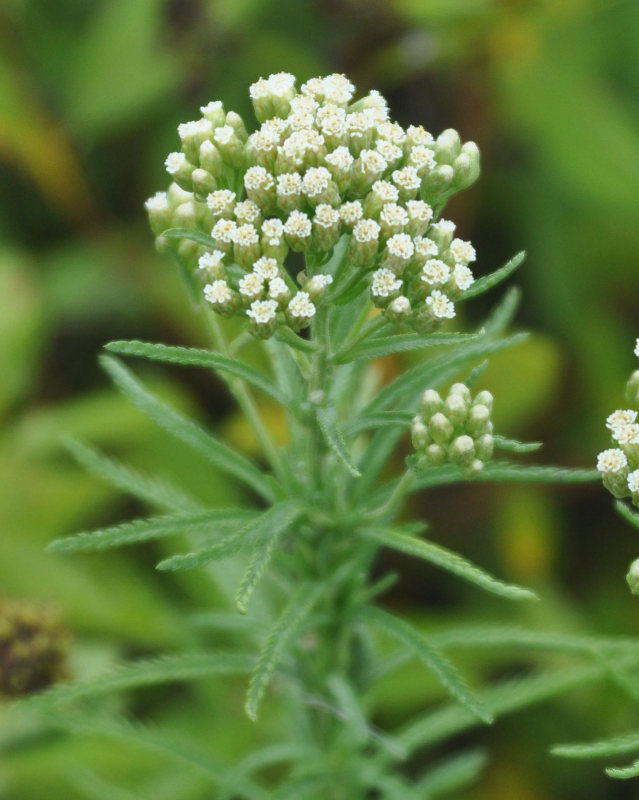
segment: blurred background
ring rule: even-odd
[[[388,98],[394,117],[403,124],[422,124],[435,134],[451,126],[480,145],[484,172],[479,184],[453,201],[445,213],[478,248],[477,274],[494,269],[521,248],[529,255],[516,280],[525,294],[516,325],[535,332],[529,343],[496,357],[481,381],[497,395],[496,421],[502,434],[545,441],[541,461],[588,467],[607,442],[603,420],[622,403],[623,384],[636,361],[632,353],[639,326],[639,3],[634,0],[51,0],[2,0],[0,18],[0,595],[55,603],[73,636],[73,655],[85,672],[125,657],[157,653],[189,643],[181,617],[202,607],[210,589],[197,574],[159,575],[152,570],[151,548],[93,557],[53,557],[43,547],[56,536],[133,516],[141,510],[80,470],[59,447],[62,434],[90,441],[146,470],[161,459],[165,470],[205,495],[242,502],[225,479],[168,440],[111,389],[97,365],[98,350],[111,338],[135,338],[201,346],[203,333],[172,265],[154,252],[142,201],[167,183],[162,161],[177,145],[176,125],[198,116],[198,106],[214,98],[251,119],[247,86],[262,75],[285,69],[301,79],[334,71],[347,72],[360,92],[377,87]],[[615,516],[608,495],[596,484],[570,488],[478,485],[416,498],[414,511],[430,518],[433,537],[501,575],[538,588],[545,601],[511,618],[546,629],[639,636],[639,601],[628,593],[623,574],[639,550],[632,531]],[[612,687],[603,685],[503,720],[472,739],[489,745],[492,759],[480,784],[464,798],[536,800],[636,798],[637,786],[608,781],[597,763],[562,762],[547,754],[552,742],[602,737],[638,727],[639,709]],[[81,790],[85,766],[142,787],[145,798],[202,798],[202,778],[161,773],[158,758],[97,739],[54,738],[27,748],[4,723],[0,704],[0,797],[7,800],[70,800],[90,796]],[[250,747],[251,727],[240,714],[242,685],[144,693],[128,711],[175,719],[195,737],[208,730],[220,755],[230,758]],[[498,619],[505,611],[448,578],[398,560],[403,576],[387,600],[424,623],[463,616],[470,603],[477,618]],[[163,394],[248,450],[256,446],[220,384],[196,371],[140,370]],[[378,698],[383,722],[391,726],[430,698],[417,669]],[[194,720],[188,712],[196,691],[216,706],[218,720]],[[473,323],[489,309],[480,303],[465,311]]]

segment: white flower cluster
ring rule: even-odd
[[[342,74],[308,80],[297,90],[294,75],[279,73],[253,83],[249,91],[260,127],[249,135],[239,114],[225,112],[220,101],[201,107],[202,119],[178,126],[182,149],[167,156],[166,167],[174,182],[189,198],[177,202],[160,193],[146,203],[153,229],[158,237],[168,226],[194,228],[210,233],[215,245],[207,252],[192,242],[184,247],[208,278],[204,296],[221,313],[247,315],[256,334],[269,336],[278,324],[287,324],[298,330],[309,322],[332,276],[303,275],[312,285],[295,285],[284,265],[289,251],[307,252],[307,264],[323,263],[342,235],[348,237],[346,256],[349,270],[368,278],[373,301],[390,317],[424,331],[455,315],[454,302],[474,280],[469,266],[476,258],[472,245],[454,236],[454,223],[434,217],[448,195],[471,184],[479,175],[479,152],[474,142],[463,144],[455,131],[447,130],[436,139],[419,125],[404,128],[390,119],[385,99],[375,91],[354,102],[354,85]],[[262,259],[274,260],[278,273],[272,278],[262,278],[254,266]]]
[[[487,391],[481,391],[473,398],[468,387],[462,383],[456,383],[452,386],[444,400],[436,390],[426,390],[423,395],[421,412],[413,418],[411,429],[412,442],[422,466],[435,466],[450,462],[457,464],[469,475],[477,474],[492,456],[494,446],[492,417],[493,395]]]
[[[617,498],[630,497],[634,505],[639,507],[639,432],[638,411],[632,408],[615,410],[606,420],[606,426],[610,431],[613,447],[602,451],[597,458],[597,468],[602,475],[604,485]],[[639,369],[631,375],[626,387],[626,396],[631,405],[639,406]],[[639,338],[635,346],[634,352],[639,358]]]

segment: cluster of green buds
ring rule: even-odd
[[[481,471],[485,462],[491,458],[494,450],[493,425],[491,419],[493,396],[489,391],[481,391],[473,398],[468,387],[462,383],[455,383],[444,400],[436,390],[429,389],[424,392],[421,404],[421,412],[413,418],[411,429],[412,442],[418,456],[418,465],[424,467],[440,465],[451,462],[458,465],[469,476]]]
[[[626,399],[633,408],[617,409],[607,418],[606,426],[610,431],[613,447],[600,452],[597,459],[597,468],[601,474],[604,485],[617,499],[630,498],[635,507],[639,508],[639,422],[637,422],[639,403],[639,370],[635,370],[626,384]],[[635,355],[639,356],[639,338],[634,349]]]
[[[211,247],[185,237],[179,254],[204,278],[204,297],[219,314],[246,316],[255,335],[267,338],[282,324],[300,330],[311,322],[318,305],[344,289],[332,284],[338,268],[329,258],[339,240],[345,238],[344,257],[350,283],[358,291],[369,290],[373,301],[390,319],[419,330],[432,330],[455,315],[454,301],[474,282],[469,265],[476,259],[473,245],[454,236],[455,224],[437,217],[448,196],[473,184],[479,174],[479,150],[473,142],[463,144],[456,130],[446,130],[436,139],[421,126],[403,127],[390,119],[386,100],[376,91],[353,101],[354,85],[340,73],[307,81],[297,90],[294,75],[279,73],[259,80],[249,88],[259,128],[249,135],[242,119],[217,101],[201,107],[202,119],[178,126],[182,149],[167,156],[166,168],[174,183],[166,193],[158,193],[145,204],[159,247],[169,244],[162,233],[172,227],[189,228],[211,235]],[[290,251],[305,253],[306,268],[294,278],[285,261]]]
[[[67,660],[69,637],[56,611],[49,607],[23,601],[3,600],[0,604],[0,696],[15,697],[41,690],[68,677]]]

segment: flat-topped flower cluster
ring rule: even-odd
[[[219,100],[202,107],[202,119],[178,126],[182,149],[167,156],[166,167],[174,182],[167,193],[158,193],[146,203],[153,229],[162,244],[162,232],[170,227],[195,228],[212,236],[210,249],[189,241],[180,243],[181,255],[197,263],[205,280],[204,297],[221,315],[246,315],[255,334],[266,338],[282,323],[298,331],[312,320],[318,304],[343,291],[332,274],[337,268],[329,257],[341,237],[345,237],[346,280],[356,291],[369,290],[373,301],[388,317],[417,330],[431,330],[456,315],[454,302],[472,283],[475,251],[470,243],[455,237],[455,224],[437,217],[447,197],[471,184],[479,175],[479,152],[474,142],[462,143],[456,131],[448,129],[436,139],[421,126],[403,127],[390,119],[386,100],[375,91],[354,102],[354,85],[342,74],[308,80],[297,91],[293,75],[279,72],[250,86],[250,95],[260,127],[250,135],[238,113],[225,111]],[[306,268],[294,279],[285,265],[289,251],[306,253]]]
[[[420,413],[414,417],[411,427],[412,442],[422,466],[435,466],[450,462],[459,465],[467,475],[476,474],[482,470],[485,462],[492,457],[494,448],[493,425],[491,418],[493,395],[484,389],[473,398],[470,390],[464,383],[456,383],[450,389],[445,399],[436,390],[428,389],[423,394]]]
[[[604,485],[616,498],[630,498],[635,506],[639,507],[639,423],[638,419],[639,397],[639,370],[635,370],[626,384],[626,400],[635,408],[617,409],[606,419],[606,427],[610,430],[613,447],[600,452],[597,459],[597,469],[601,472]],[[639,338],[633,351],[639,358]]]

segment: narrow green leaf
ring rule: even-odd
[[[87,470],[121,491],[130,495],[151,506],[172,511],[192,511],[202,508],[201,504],[166,479],[148,477],[92,448],[85,444],[71,439],[65,439],[63,443],[68,452]]]
[[[446,465],[424,469],[416,473],[416,480],[412,487],[412,491],[466,481],[481,482],[504,481],[502,482],[581,483],[599,480],[599,473],[594,469],[564,468],[552,466],[517,464],[499,461],[488,461],[481,472],[471,478],[465,476],[461,469],[453,465]]]
[[[424,636],[406,621],[376,607],[368,607],[365,611],[365,618],[410,649],[436,677],[446,691],[472,713],[484,722],[489,723],[493,722],[493,717],[478,698],[468,687],[462,677],[452,663],[440,652],[430,644]]]
[[[252,555],[251,560],[241,580],[235,599],[236,607],[241,614],[246,614],[248,610],[248,603],[266,567],[270,561],[275,547],[281,536],[302,513],[302,509],[293,504],[287,509],[283,509],[278,514],[273,513],[267,520],[262,522],[261,529],[265,532],[258,547]],[[266,517],[270,512],[266,512]]]
[[[485,331],[488,336],[497,336],[503,333],[513,320],[521,301],[521,291],[515,287],[511,287],[505,293],[501,301],[495,307],[483,325]]]
[[[605,772],[609,777],[619,779],[631,779],[639,776],[639,759],[632,764],[626,767],[609,767],[605,769]]]
[[[608,758],[620,756],[639,751],[639,730],[621,736],[589,742],[554,745],[551,751],[554,755],[567,758],[578,759]]]
[[[250,672],[255,663],[252,656],[235,653],[183,653],[138,661],[122,665],[92,678],[72,683],[59,684],[48,690],[31,696],[16,702],[33,710],[45,709],[115,692],[173,682],[182,682],[200,679],[215,675],[244,675]]]
[[[216,243],[212,237],[196,229],[175,227],[164,230],[161,235],[166,238],[180,240],[185,239],[193,241],[210,249],[215,249]]]
[[[334,411],[323,407],[318,407],[316,412],[318,423],[327,445],[336,455],[353,477],[360,477],[361,474],[354,463],[335,420]]]
[[[201,366],[222,374],[225,377],[230,375],[245,381],[287,408],[290,401],[267,376],[245,363],[241,361],[204,349],[181,347],[132,340],[130,341],[113,341],[104,346],[108,351],[124,355],[140,357],[165,363],[187,366]]]
[[[277,495],[272,481],[259,470],[251,461],[205,431],[197,424],[181,415],[145,388],[121,362],[111,357],[102,356],[99,361],[118,387],[139,409],[170,434],[200,453],[217,467],[230,474],[248,485],[269,502],[273,502]]]
[[[421,393],[427,388],[435,388],[456,376],[461,368],[473,361],[518,344],[526,338],[528,334],[516,334],[516,335],[496,340],[484,336],[458,348],[451,352],[444,353],[405,371],[390,384],[380,391],[376,397],[362,412],[366,415],[377,412],[387,408],[400,400],[410,405],[410,401],[416,393]]]
[[[66,553],[98,551],[165,537],[177,533],[192,533],[205,530],[221,522],[236,522],[240,526],[245,526],[247,518],[254,516],[253,512],[242,509],[211,509],[202,511],[188,512],[137,520],[98,530],[83,532],[52,541],[47,548],[50,552]]]
[[[461,789],[475,783],[487,762],[487,756],[483,751],[473,750],[446,759],[429,770],[427,774],[418,780],[416,787],[420,796],[425,797],[429,800]]]
[[[596,680],[600,680],[605,674],[601,666],[589,665],[580,665],[552,672],[546,671],[519,679],[503,681],[480,692],[479,696],[489,710],[495,717],[522,709],[565,693],[573,689],[582,688]],[[478,719],[467,710],[456,705],[447,707],[426,714],[411,721],[402,730],[392,735],[411,753],[419,748],[434,744],[476,726]],[[634,664],[639,663],[639,656],[634,656]]]
[[[629,505],[619,500],[615,502],[615,507],[619,514],[628,522],[635,527],[639,529],[639,514],[631,509]]]
[[[524,261],[527,254],[523,251],[518,253],[500,268],[489,274],[481,277],[474,282],[463,294],[460,299],[465,300],[475,297],[489,290],[510,276]]]
[[[359,417],[348,424],[345,428],[345,434],[349,436],[357,434],[365,430],[371,429],[376,430],[384,428],[401,428],[408,429],[415,414],[410,412],[398,411],[384,411]]]
[[[288,604],[271,629],[259,657],[249,685],[245,706],[246,713],[254,722],[257,718],[259,706],[274,672],[289,646],[295,638],[300,627],[313,608],[321,594],[323,588],[317,585],[302,584],[293,594]]]
[[[191,569],[205,565],[214,560],[226,557],[240,551],[253,550],[261,545],[265,539],[273,535],[278,536],[288,528],[302,513],[300,506],[294,501],[285,501],[272,507],[247,523],[236,532],[209,547],[192,552],[169,557],[158,564],[157,569],[164,571],[171,571],[185,569]]]
[[[517,453],[528,453],[537,451],[543,446],[543,442],[522,442],[518,440],[509,438],[499,435],[494,435],[494,443],[496,448],[505,451]]]
[[[470,340],[476,340],[480,334],[474,333],[467,334],[461,333],[433,333],[423,335],[412,333],[369,339],[343,352],[339,350],[333,359],[335,364],[342,364],[361,359],[371,359],[404,352],[430,347],[464,343]]]
[[[536,595],[531,591],[513,584],[507,584],[495,578],[458,554],[425,540],[406,535],[390,529],[382,529],[368,528],[359,530],[360,534],[383,545],[434,564],[470,582],[491,593],[513,600],[525,600],[536,599]]]

